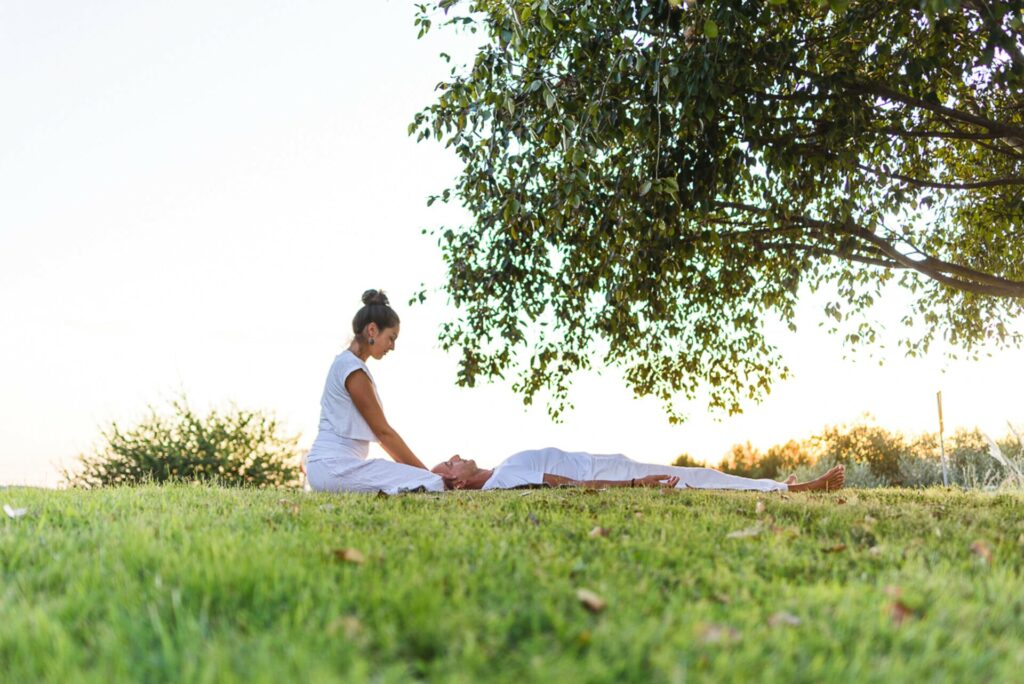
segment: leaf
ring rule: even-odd
[[[769,617],[767,622],[770,627],[775,627],[784,626],[795,627],[801,625],[802,622],[799,617],[784,611],[780,611],[773,614]]]
[[[596,526],[588,532],[588,537],[592,539],[599,538],[603,538],[609,536],[609,530],[600,526]]]
[[[15,519],[24,516],[27,512],[27,508],[13,508],[8,504],[4,504],[3,507],[4,512],[8,515],[9,518]]]
[[[539,13],[542,25],[549,31],[554,31],[554,24],[553,20],[549,11],[545,9],[541,9]]]
[[[731,644],[739,641],[742,633],[728,625],[703,623],[698,623],[697,628],[697,635],[700,642],[704,644]]]
[[[979,557],[979,559],[987,565],[991,564],[992,560],[992,553],[988,544],[982,540],[976,540],[970,544],[970,551],[974,554]]]
[[[334,619],[327,627],[327,632],[330,637],[339,631],[343,631],[346,639],[351,640],[359,636],[363,631],[363,625],[359,619],[350,615],[346,615]]]
[[[543,94],[545,105],[549,110],[554,107],[556,101],[553,93],[550,88],[545,88]]]
[[[758,500],[755,505],[755,514],[759,516],[765,512],[765,504],[763,500]]]
[[[982,433],[989,446],[989,452],[992,458],[994,459],[1006,468],[1009,468],[1009,464],[1003,455],[1001,450],[997,444],[986,434]]]
[[[897,599],[892,602],[889,607],[889,615],[891,620],[896,626],[900,626],[907,620],[915,616],[914,610],[902,601]]]
[[[713,39],[717,37],[719,32],[717,24],[711,19],[707,19],[704,24],[703,31],[705,36],[710,39]]]
[[[837,543],[830,546],[822,547],[821,550],[827,553],[836,553],[844,551],[848,547],[843,543]]]
[[[649,193],[652,187],[651,181],[646,181],[640,186],[640,190],[639,192],[640,196],[644,196]]]
[[[576,590],[576,598],[586,609],[592,613],[600,613],[606,608],[607,604],[599,595],[585,588],[581,588]]]
[[[751,538],[759,536],[764,532],[764,527],[760,522],[752,526],[731,532],[726,535],[726,539],[732,539]]]
[[[352,548],[341,548],[334,551],[334,556],[337,561],[358,565],[365,563],[365,557],[359,550]]]

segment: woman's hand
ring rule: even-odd
[[[650,475],[642,478],[638,478],[634,480],[636,486],[645,487],[656,487],[660,486],[666,488],[674,488],[679,481],[678,476],[662,475]]]

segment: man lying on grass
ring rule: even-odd
[[[518,452],[491,470],[480,469],[474,460],[455,456],[433,468],[432,472],[442,477],[446,489],[506,489],[540,485],[559,486],[563,485],[595,488],[614,487],[650,487],[771,491],[833,491],[843,487],[845,478],[844,466],[837,465],[817,479],[801,483],[793,476],[782,482],[766,479],[743,478],[708,468],[681,467],[640,463],[621,455],[596,455],[580,452],[567,452],[554,448]]]

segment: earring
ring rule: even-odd
[[[373,337],[369,338],[369,345],[374,345],[375,341]]]

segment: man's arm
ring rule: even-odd
[[[653,475],[627,480],[575,480],[566,477],[545,473],[543,477],[544,483],[550,486],[570,486],[590,488],[627,487],[653,487],[660,486],[673,489],[678,482],[678,477],[666,475]]]

